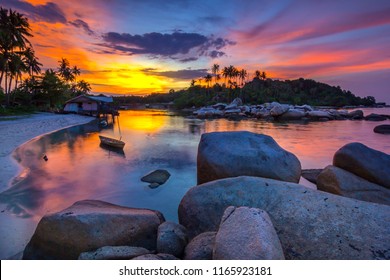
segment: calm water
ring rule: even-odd
[[[96,123],[71,128],[41,137],[18,148],[14,154],[25,170],[13,182],[12,187],[0,194],[0,258],[3,259],[22,251],[34,232],[36,225],[42,216],[65,208],[81,199],[98,199],[125,206],[149,208],[161,211],[168,220],[177,220],[177,206],[187,190],[196,184],[196,158],[198,142],[202,133],[216,131],[246,130],[270,135],[285,149],[292,152],[300,159],[303,168],[322,168],[331,163],[334,152],[346,143],[357,141],[390,154],[390,136],[375,134],[372,130],[376,125],[390,122],[344,121],[301,123],[271,123],[253,120],[240,121],[216,120],[198,120],[175,116],[165,111],[122,111],[120,119],[121,131],[126,145],[123,154],[107,150],[99,146],[99,133],[118,137],[119,133],[117,126],[104,129],[100,132]],[[141,176],[156,169],[166,169],[171,173],[171,177],[165,184],[156,189],[149,189],[148,184],[140,181]],[[390,114],[390,108],[374,110],[379,113]],[[42,158],[42,154],[46,154],[49,159],[46,163]]]

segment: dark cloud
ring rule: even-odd
[[[185,69],[174,71],[157,71],[156,69],[152,68],[146,68],[144,69],[140,70],[146,74],[171,78],[183,80],[188,80],[195,79],[200,77],[204,77],[208,73],[208,69]]]
[[[154,32],[141,35],[133,35],[126,33],[107,32],[103,36],[104,43],[99,45],[109,48],[113,50],[122,52],[126,54],[145,54],[157,57],[169,57],[184,62],[192,61],[196,60],[194,54],[200,56],[219,57],[226,54],[220,50],[235,43],[229,40],[221,38],[207,37],[203,35],[196,33],[173,32],[172,34],[165,34]],[[191,57],[178,58],[172,56],[181,55],[187,55],[192,53]]]
[[[195,61],[199,59],[196,57],[190,57],[188,58],[184,58],[179,60],[179,61],[184,63],[189,62]]]
[[[9,7],[11,8],[27,14],[32,20],[37,21],[43,21],[51,23],[56,23],[58,22],[63,23],[67,22],[64,12],[60,9],[58,5],[52,2],[48,2],[43,5],[33,5],[27,2],[16,0],[2,0],[3,4],[5,8]]]
[[[166,56],[178,54],[187,54],[192,48],[200,46],[207,42],[207,37],[194,33],[183,33],[175,32],[171,34],[163,34],[155,32],[142,35],[133,35],[126,33],[121,34],[114,32],[110,32],[103,35],[103,39],[108,43],[112,44],[116,48],[118,45],[127,46],[121,49],[134,54],[150,54]]]
[[[86,22],[80,19],[76,19],[78,20],[70,21],[69,24],[70,24],[76,27],[76,28],[80,28],[84,30],[88,35],[94,35],[95,33],[89,26]]]

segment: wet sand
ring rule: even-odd
[[[12,178],[20,172],[20,168],[15,160],[12,156],[13,151],[19,146],[38,136],[58,130],[68,127],[87,123],[93,120],[95,118],[91,117],[70,114],[64,115],[48,113],[37,113],[32,115],[20,116],[0,117],[0,191],[2,191],[9,187],[9,184]]]

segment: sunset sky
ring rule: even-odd
[[[188,88],[190,81],[206,75],[215,62],[222,66],[233,65],[247,70],[252,78],[255,70],[266,71],[270,78],[281,79],[309,78],[341,87],[361,96],[374,95],[378,101],[390,102],[390,1],[386,0],[326,0],[313,1],[309,0],[188,0],[139,0],[78,0],[56,1],[34,0],[2,0],[0,6],[14,9],[26,15],[30,20],[34,36],[31,41],[44,68],[56,68],[61,57],[67,58],[72,65],[76,65],[82,69],[82,77],[92,85],[93,93],[136,94],[147,94],[153,92],[166,92],[170,89]]]

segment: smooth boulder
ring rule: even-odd
[[[181,257],[188,242],[187,232],[185,228],[181,225],[177,224],[173,222],[168,221],[161,224],[158,229],[157,242],[157,253],[163,253],[173,255],[177,257]]]
[[[304,116],[305,118],[307,114],[305,111],[301,110],[293,109],[289,109],[288,111],[279,116],[278,120],[299,120],[303,118]]]
[[[70,207],[57,213],[47,215],[42,218],[38,224],[34,234],[24,250],[23,259],[77,259],[81,253],[95,250],[105,246],[125,246],[142,247],[152,251],[156,249],[157,230],[159,225],[166,220],[161,213],[153,210],[132,208],[124,207],[97,200],[85,200],[77,202]]]
[[[81,260],[127,260],[146,254],[150,254],[150,251],[144,248],[139,247],[121,246],[106,246],[93,251],[81,253],[78,259]]]
[[[222,260],[283,260],[284,256],[280,241],[271,221],[267,213],[261,209],[244,207],[239,207],[229,206],[224,212],[215,240],[215,244],[213,252],[213,259]]]
[[[390,206],[390,190],[359,177],[354,174],[337,167],[330,165],[325,168],[319,175],[317,181],[317,186],[318,190],[319,190],[339,195],[355,199],[388,205]]]
[[[190,237],[209,231],[217,231],[223,214],[226,208],[230,206],[244,206],[262,209],[268,213],[279,237],[286,259],[384,259],[390,259],[390,206],[360,201],[306,188],[297,184],[262,178],[241,176],[243,177],[223,179],[196,186],[190,189],[181,200],[178,211],[180,224],[186,227]]]
[[[322,171],[324,169],[303,169],[302,172],[301,176],[310,182],[314,184],[317,184],[317,179],[319,175]]]
[[[301,164],[296,156],[280,147],[272,137],[266,135],[253,133],[245,131],[240,131],[236,132],[215,132],[203,134],[199,143],[197,161],[197,174],[198,184],[229,177],[235,177],[244,175],[271,178],[283,181],[298,182],[300,178],[301,170]]]
[[[373,131],[376,133],[383,134],[390,134],[390,125],[379,125],[375,127]]]
[[[213,250],[215,242],[216,232],[205,232],[200,234],[193,238],[185,248],[184,259],[189,260],[212,260],[213,252]]]
[[[356,120],[359,120],[364,118],[364,114],[362,110],[355,110],[350,112],[349,112],[347,116],[348,118]]]
[[[390,189],[390,155],[368,147],[361,143],[354,142],[356,143],[349,143],[338,150],[333,157],[333,165],[348,171],[369,181]]]

